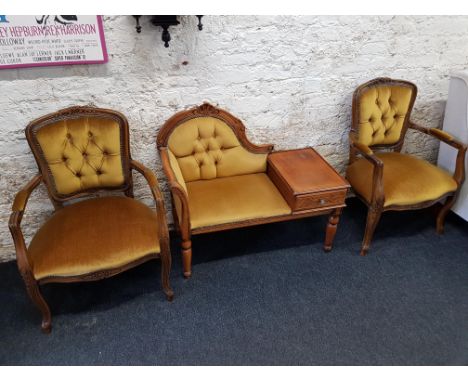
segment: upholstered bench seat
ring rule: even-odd
[[[286,202],[276,187],[265,173],[251,174],[217,178],[209,180],[201,180],[186,183],[189,198],[190,221],[192,229],[260,218],[291,214],[291,210]]]
[[[438,199],[445,194],[457,190],[457,184],[452,175],[442,169],[414,156],[398,153],[390,152],[388,153],[379,153],[375,155],[383,162],[383,185],[385,198],[384,206],[397,205],[410,205]],[[347,177],[356,192],[363,197],[366,201],[370,203],[371,199],[373,180],[373,167],[371,163],[363,158],[359,158],[347,168]]]
[[[28,256],[34,276],[38,280],[51,276],[77,276],[107,269],[114,269],[125,265],[149,254],[160,253],[160,246],[158,236],[158,223],[156,213],[146,205],[131,198],[115,196],[90,199],[67,206],[59,210],[41,227],[32,240],[28,249]]]

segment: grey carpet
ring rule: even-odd
[[[366,210],[358,200],[349,200],[339,226],[334,249],[329,254],[322,251],[325,216],[198,236],[193,239],[195,265],[193,279],[186,281],[182,278],[177,237],[172,238],[173,260],[172,285],[176,295],[173,303],[166,302],[160,289],[159,263],[154,261],[107,280],[89,283],[45,286],[44,292],[53,312],[53,334],[45,335],[40,332],[40,316],[28,299],[14,262],[0,264],[0,364],[72,365],[158,365],[237,364],[274,365],[468,365],[468,224],[452,213],[448,216],[445,235],[436,235],[431,210],[407,212],[390,212],[384,215],[375,235],[371,251],[365,259],[358,256]]]

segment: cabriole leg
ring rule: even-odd
[[[165,248],[161,250],[161,278],[162,288],[165,294],[168,301],[173,301],[174,293],[170,285],[170,279],[171,263],[172,261],[170,252],[169,245],[164,245]]]
[[[375,230],[378,223],[380,219],[382,211],[380,208],[376,208],[371,206],[368,210],[367,220],[366,225],[364,236],[361,249],[360,255],[363,256],[367,255],[368,250]]]
[[[41,328],[43,332],[47,334],[51,332],[51,313],[48,305],[42,295],[38,284],[36,280],[29,274],[25,272],[21,272],[21,274],[26,286],[27,292],[32,301],[41,312],[42,314],[42,323]]]
[[[445,203],[442,207],[438,213],[436,220],[436,229],[438,234],[442,234],[444,233],[444,229],[445,219],[449,211],[455,202],[455,196],[451,196],[449,197],[448,197]]]

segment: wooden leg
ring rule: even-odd
[[[445,220],[446,216],[451,208],[455,202],[455,196],[452,196],[448,197],[445,203],[442,207],[438,213],[436,220],[436,229],[438,234],[443,234],[444,232],[444,228]]]
[[[168,244],[164,244],[161,253],[161,277],[162,287],[168,301],[173,301],[174,293],[170,285],[171,256],[169,246]]]
[[[42,313],[42,323],[41,328],[44,333],[49,334],[51,331],[51,313],[48,305],[44,299],[40,291],[39,286],[36,280],[29,274],[25,272],[21,272],[22,277],[25,283],[28,295],[36,306]]]
[[[360,254],[362,256],[366,256],[376,227],[380,219],[382,211],[381,208],[369,207],[368,212],[366,226]]]
[[[185,278],[190,278],[192,273],[192,247],[191,249],[192,244],[190,239],[189,239],[184,240],[183,238],[182,243],[182,250],[183,270],[183,274]]]
[[[333,244],[334,238],[337,230],[337,226],[339,222],[340,215],[342,210],[341,208],[337,208],[331,213],[329,217],[328,222],[326,229],[325,241],[324,246],[324,250],[327,252],[331,251]]]

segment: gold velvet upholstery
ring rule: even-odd
[[[65,195],[94,188],[111,187],[116,187],[124,184],[124,178],[122,166],[121,139],[121,133],[119,123],[111,118],[101,118],[88,116],[72,119],[64,119],[49,124],[39,129],[36,134],[36,138],[52,175],[57,194]]]
[[[161,252],[158,235],[158,223],[156,213],[146,205],[131,198],[114,196],[95,198],[76,203],[59,210],[41,227],[32,240],[29,246],[27,255],[35,278],[39,280],[49,276],[75,276],[120,267],[147,255]]]
[[[187,183],[191,228],[197,228],[258,218],[263,218],[290,214],[292,211],[278,190],[265,173],[252,174],[196,181]]]
[[[406,116],[410,106],[412,94],[411,87],[383,85],[370,88],[361,94],[359,110],[358,142],[367,146],[382,144],[392,144],[397,142],[400,138]]]
[[[457,184],[451,175],[444,170],[424,160],[409,155],[393,153],[380,153],[375,155],[383,162],[383,186],[385,198],[384,207],[392,205],[410,205],[438,199],[443,195],[457,189]],[[356,192],[364,198],[367,202],[371,201],[373,177],[373,167],[371,163],[364,158],[360,158],[351,164],[347,170],[347,178]]]
[[[247,151],[240,143],[233,130],[222,120],[212,117],[196,117],[182,123],[174,129],[168,141],[168,148],[171,159],[171,165],[177,177],[182,176],[185,182],[211,179],[262,172],[266,170],[267,154],[257,154]],[[174,159],[178,162],[178,166],[175,166]]]

